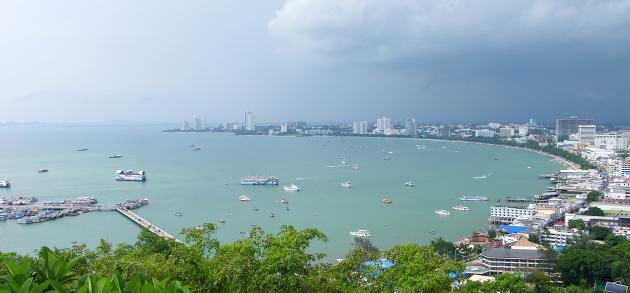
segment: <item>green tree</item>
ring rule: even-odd
[[[458,289],[458,292],[469,293],[487,292],[514,293],[521,293],[528,292],[527,285],[525,281],[520,277],[515,275],[509,274],[504,274],[496,276],[496,281],[482,282],[473,282],[469,281],[463,286]]]
[[[568,227],[570,229],[586,230],[586,226],[583,220],[569,220]]]
[[[594,216],[603,216],[605,215],[603,211],[603,210],[599,209],[601,208],[595,207],[590,207],[588,210],[582,213],[583,215]]]
[[[587,202],[591,203],[592,202],[597,201],[601,195],[601,193],[597,191],[592,191],[587,194]]]
[[[612,232],[607,228],[599,226],[592,226],[590,227],[589,228],[589,235],[590,239],[597,240],[605,240],[608,236],[612,234]]]
[[[488,237],[493,240],[496,238],[497,234],[495,230],[489,230],[488,233]]]

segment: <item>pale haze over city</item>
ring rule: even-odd
[[[602,122],[629,121],[630,95],[630,1],[541,0],[525,1],[304,0],[230,1],[0,1],[0,121],[91,122],[116,121],[143,122],[177,122],[197,114],[212,122],[242,120],[243,110],[255,111],[257,122],[295,121],[337,121],[370,120],[379,115],[387,115],[399,120],[413,116],[419,121],[484,121],[523,122],[532,117],[542,122],[570,116],[595,117]]]

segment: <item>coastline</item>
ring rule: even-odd
[[[577,164],[559,156],[558,156],[538,150],[536,150],[524,147],[513,146],[509,145],[495,144],[482,142],[478,142],[462,140],[452,140],[429,138],[415,138],[421,140],[433,141],[446,142],[465,143],[474,144],[478,144],[490,146],[502,147],[523,150],[532,152],[549,157],[558,162],[564,165],[569,168],[578,170],[582,168]]]

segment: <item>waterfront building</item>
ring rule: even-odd
[[[418,136],[418,130],[416,120],[412,118],[408,118],[407,120],[406,118],[405,125],[406,135],[411,136]]]
[[[357,122],[353,122],[353,134],[359,134],[361,135],[368,134],[368,122],[366,121],[361,121]]]
[[[601,134],[594,135],[594,147],[605,150],[624,150],[628,148],[628,142],[627,138],[619,136],[617,133],[605,133]]]
[[[577,117],[571,117],[567,119],[556,119],[556,141],[561,141],[567,139],[569,135],[578,133],[578,125],[593,125],[595,124],[593,119],[581,119]]]
[[[494,137],[496,133],[494,131],[487,129],[482,129],[478,130],[475,130],[475,136],[478,137]]]
[[[280,133],[287,133],[288,131],[288,123],[284,123],[280,125]]]
[[[233,122],[224,122],[223,125],[223,129],[226,130],[237,130],[241,128],[241,125],[239,123]]]
[[[204,128],[206,127],[202,126],[202,119],[200,117],[194,116],[193,115],[194,126],[194,130],[200,130]]]
[[[494,122],[490,122],[489,124],[488,122],[488,127],[492,129],[498,129],[502,126],[500,125],[502,124]]]
[[[596,130],[596,126],[594,125],[578,125],[578,140],[582,143],[586,143],[590,145],[594,145],[595,141]]]
[[[189,130],[191,129],[190,122],[185,120],[184,120],[182,124],[181,130],[185,130],[183,131]]]
[[[550,245],[554,247],[563,247],[567,245],[567,241],[571,242],[569,241],[576,239],[579,235],[577,229],[565,230],[560,230],[549,228],[544,233],[540,234],[540,240],[545,241]]]
[[[499,129],[499,136],[502,138],[509,138],[513,136],[514,136],[514,128],[504,127]]]
[[[377,118],[377,125],[376,130],[381,133],[383,133],[388,129],[392,129],[392,124],[391,119],[383,116],[384,117],[381,117]]]
[[[518,127],[518,135],[520,136],[524,136],[528,135],[529,131],[529,126],[525,125],[522,125]]]
[[[535,120],[532,118],[530,118],[529,121],[528,126],[532,127],[537,126]]]
[[[255,122],[254,113],[249,111],[246,111],[245,114],[245,130],[249,131],[253,131],[256,130]]]
[[[481,263],[484,268],[488,270],[491,275],[520,272],[526,272],[534,270],[539,270],[547,272],[551,271],[550,266],[543,256],[539,251],[540,246],[529,241],[525,237],[521,237],[514,243],[491,249],[484,251],[480,256]]]
[[[526,207],[508,206],[501,205],[497,206],[491,206],[490,221],[491,223],[500,224],[511,224],[514,220],[519,219],[531,219],[536,213],[536,204],[530,204]]]

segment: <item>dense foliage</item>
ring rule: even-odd
[[[212,237],[216,227],[210,223],[183,231],[185,243],[161,239],[146,231],[142,231],[134,245],[121,245],[114,249],[110,244],[104,241],[94,250],[87,249],[84,244],[65,249],[43,249],[34,257],[21,257],[14,254],[0,255],[0,292],[120,292],[376,292],[448,292],[454,290],[460,292],[593,292],[588,288],[596,281],[617,280],[630,283],[630,242],[598,228],[590,227],[590,233],[597,238],[605,237],[606,245],[596,245],[585,238],[575,242],[559,255],[549,251],[549,261],[555,263],[562,280],[570,287],[560,288],[543,272],[530,272],[524,277],[513,275],[501,275],[493,282],[480,283],[463,281],[464,263],[460,260],[475,254],[475,249],[458,246],[439,238],[435,239],[428,245],[404,243],[382,252],[366,239],[359,240],[343,261],[333,265],[322,261],[325,255],[311,251],[310,246],[313,241],[326,241],[326,236],[317,229],[298,230],[290,226],[283,226],[277,234],[269,234],[256,227],[244,238],[232,243],[222,244]],[[393,263],[391,267],[376,266],[383,258]]]

